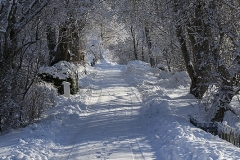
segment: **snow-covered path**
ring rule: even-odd
[[[56,96],[55,106],[44,115],[39,121],[24,128],[9,131],[0,136],[0,160],[91,160],[103,160],[107,159],[116,160],[221,160],[226,159],[231,160],[240,159],[240,149],[229,143],[200,129],[195,127],[189,123],[188,114],[193,114],[198,112],[196,100],[188,93],[189,83],[187,74],[183,72],[173,74],[164,72],[151,68],[149,64],[138,61],[132,61],[126,66],[116,65],[105,63],[96,64],[95,68],[89,66],[87,69],[88,74],[81,77],[79,81],[81,88],[78,94],[72,95],[70,99],[60,96]]]
[[[91,84],[91,95],[87,101],[87,107],[89,112],[85,114],[75,126],[76,130],[72,136],[72,142],[63,150],[56,153],[54,159],[66,159],[73,160],[71,159],[88,160],[101,159],[128,160],[133,159],[137,160],[154,159],[154,155],[148,142],[145,138],[143,124],[139,115],[139,109],[141,106],[141,101],[139,97],[139,93],[137,89],[131,86],[124,80],[121,68],[114,66],[110,69],[99,68]],[[64,156],[60,153],[66,154]]]

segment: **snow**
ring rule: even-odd
[[[77,71],[77,66],[74,65],[74,64],[66,62],[67,61],[61,61],[57,63],[50,67],[40,67],[39,70],[40,75],[41,73],[45,73],[53,76],[54,78],[65,79],[69,77],[69,75],[71,75],[73,71]]]
[[[100,63],[93,67],[87,66],[87,75],[81,74],[79,81],[81,86],[80,92],[76,95],[72,95],[69,99],[62,96],[58,96],[55,101],[55,107],[47,112],[42,119],[24,128],[16,130],[11,130],[0,136],[0,159],[7,160],[25,160],[70,159],[92,160],[96,159],[105,160],[103,159],[126,160],[132,159],[139,160],[203,160],[240,159],[240,149],[231,144],[196,127],[189,123],[188,115],[198,111],[196,100],[188,92],[190,80],[185,72],[176,73],[172,74],[155,68],[151,68],[149,64],[139,61],[134,61],[125,66],[107,63]]]

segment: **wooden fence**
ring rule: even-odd
[[[214,135],[217,135],[224,140],[225,140],[233,144],[238,147],[240,147],[240,123],[236,123],[236,128],[234,128],[228,125],[227,122],[220,123],[218,122],[212,123],[214,122],[205,123],[207,122],[202,123],[197,120],[197,119],[192,116],[189,116],[190,122],[191,123],[195,126],[205,131]]]

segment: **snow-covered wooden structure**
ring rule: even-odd
[[[238,147],[240,147],[240,123],[236,123],[235,127],[229,126],[226,121],[222,122],[223,123],[217,122],[199,122],[195,117],[190,115],[189,117],[190,123],[191,123],[195,126],[205,131],[214,135],[217,135],[224,140],[225,140],[233,144]]]

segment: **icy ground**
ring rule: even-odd
[[[106,63],[99,64],[93,68],[88,66],[87,71],[87,77],[80,76],[80,81],[81,89],[79,93],[67,99],[62,96],[57,97],[56,102],[56,106],[51,110],[39,121],[25,128],[17,130],[12,130],[0,136],[0,159],[8,160],[32,159],[37,160],[52,159],[73,160],[77,159],[82,160],[92,160],[96,159],[105,160],[107,159],[118,160],[205,160],[240,159],[240,149],[229,143],[199,129],[190,124],[188,120],[188,114],[193,113],[197,111],[196,102],[192,96],[188,94],[189,82],[189,78],[185,72],[171,74],[151,68],[147,63],[136,61],[123,66]]]

